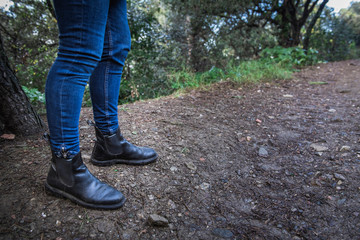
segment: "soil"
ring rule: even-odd
[[[86,124],[86,119],[92,119],[92,109],[83,108],[80,123],[80,139],[84,161],[94,175],[122,191],[128,200],[122,209],[110,211],[93,210],[81,207],[69,201],[46,194],[43,186],[50,164],[50,152],[47,143],[39,137],[24,139],[16,136],[15,140],[1,140],[0,145],[0,222],[0,239],[246,239],[360,239],[360,59],[316,65],[296,72],[291,80],[282,80],[246,86],[223,81],[206,89],[193,90],[186,93],[119,106],[120,124],[124,135],[132,143],[154,147],[161,157],[156,163],[145,166],[118,165],[109,167],[96,167],[89,162],[95,136],[94,129]],[[162,227],[156,226],[148,219],[154,213],[167,219],[169,223]]]

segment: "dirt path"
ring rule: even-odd
[[[81,119],[81,142],[84,159],[90,170],[101,179],[121,189],[128,199],[124,207],[116,211],[104,211],[85,209],[65,200],[49,196],[44,192],[43,185],[49,166],[49,148],[41,139],[29,140],[1,141],[0,146],[0,222],[0,239],[224,239],[359,239],[360,231],[360,59],[342,62],[324,64],[306,69],[296,74],[293,80],[262,84],[258,86],[240,88],[230,83],[221,83],[213,86],[211,91],[194,91],[179,97],[174,96],[122,106],[120,111],[122,128],[125,136],[135,143],[154,147],[162,157],[156,164],[143,167],[125,166],[97,167],[90,164],[89,159],[95,135],[93,129],[86,125],[86,119],[92,119],[91,109],[84,109]],[[148,224],[149,214],[157,214],[166,218],[169,222],[168,227],[158,227]]]

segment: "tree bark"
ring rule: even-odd
[[[314,16],[311,21],[307,29],[306,28],[306,33],[303,42],[303,49],[307,51],[309,48],[309,44],[312,31],[312,30],[315,25],[317,20],[320,16],[325,6],[328,2],[330,0],[324,0],[321,4],[319,8]]]
[[[0,123],[2,123],[6,131],[9,131],[15,134],[25,136],[34,134],[38,133],[42,130],[44,125],[41,119],[38,115],[34,110],[31,105],[28,98],[22,89],[19,82],[11,68],[7,57],[4,50],[2,38],[0,33]]]

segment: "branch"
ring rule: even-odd
[[[303,49],[308,50],[309,46],[310,38],[312,30],[315,25],[317,20],[320,16],[325,6],[328,2],[330,0],[323,0],[323,1],[320,6],[316,13],[312,19],[307,29],[306,28],[306,32],[303,44]]]
[[[46,0],[47,5],[48,9],[53,17],[56,19],[57,19],[56,16],[56,14],[53,6],[51,2],[51,0]]]

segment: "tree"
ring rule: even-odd
[[[42,121],[38,115],[34,110],[31,105],[26,95],[22,89],[19,82],[11,68],[3,46],[2,37],[0,33],[0,121],[0,125],[4,125],[5,129],[13,133],[21,135],[29,135],[37,133],[42,129],[44,125]]]
[[[351,6],[347,9],[342,9],[340,12],[340,18],[343,19],[352,30],[354,40],[357,47],[360,47],[360,2],[352,2]]]
[[[2,35],[4,43],[4,47],[11,66],[20,81],[21,85],[30,88],[36,88],[42,92],[44,91],[47,74],[52,64],[55,59],[58,45],[58,35],[56,19],[50,13],[51,6],[44,0],[12,0],[12,4],[8,10],[0,9],[0,31]]]
[[[234,0],[223,1],[207,0],[200,1],[196,0],[179,1],[173,0],[164,0],[170,10],[168,16],[170,26],[168,35],[177,45],[180,50],[179,58],[185,63],[186,67],[194,71],[204,71],[208,70],[213,66],[222,67],[226,66],[230,58],[234,61],[248,59],[258,54],[261,50],[274,44],[271,29],[263,27],[266,22],[259,13],[253,10],[254,5],[253,1],[247,0],[242,1]]]
[[[276,28],[278,29],[278,41],[279,45],[285,47],[289,47],[298,46],[301,41],[301,31],[305,24],[308,20],[314,10],[317,9],[317,13],[313,15],[312,22],[316,22],[316,20],[320,15],[324,7],[329,0],[323,0],[320,5],[320,7],[316,8],[318,6],[319,0],[258,0],[254,2],[255,6],[253,10],[259,13]],[[311,23],[309,26],[311,27]]]

